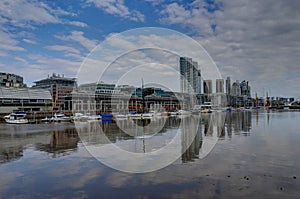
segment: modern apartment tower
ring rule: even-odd
[[[226,92],[229,96],[231,93],[231,81],[230,77],[227,77],[226,82]]]
[[[216,79],[216,93],[224,93],[224,79]]]
[[[184,57],[180,57],[180,89],[182,93],[191,93],[200,94],[201,92],[201,72],[198,66],[198,63],[192,60],[192,58]]]
[[[248,81],[243,80],[240,84],[241,94],[243,96],[251,97],[251,89],[249,84]]]
[[[204,80],[203,83],[203,88],[204,94],[212,94],[212,80]]]

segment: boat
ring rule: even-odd
[[[109,113],[103,113],[99,115],[103,118],[102,119],[108,118],[112,118],[113,116],[113,114]]]
[[[131,114],[130,112],[127,116],[130,118],[135,119],[141,119],[142,118],[142,114],[133,112]]]
[[[174,116],[178,115],[178,111],[170,111],[172,112],[168,112],[168,113],[170,116]]]
[[[40,120],[43,122],[52,122],[53,121],[53,117],[51,116],[47,116],[44,118]]]
[[[205,108],[207,109],[203,109],[202,108],[201,113],[212,113],[211,109]]]
[[[141,116],[142,119],[151,119],[154,115],[154,113],[150,112],[148,113],[142,113]]]
[[[18,112],[14,112],[6,116],[4,116],[4,118],[6,122],[6,123],[13,124],[25,124],[29,123],[28,119],[24,118],[26,117],[26,113],[25,112],[17,111]]]
[[[52,119],[53,119],[54,122],[71,122],[71,117],[64,115],[66,114],[60,113],[55,113]]]
[[[204,113],[212,113],[212,106],[211,102],[204,102],[204,104],[200,105],[200,106],[201,111],[199,112]]]
[[[127,117],[127,115],[125,114],[119,113],[115,113],[117,114],[113,114],[113,117],[117,119],[126,119]]]
[[[73,117],[72,117],[74,121],[89,121],[100,120],[102,118],[101,115],[91,114],[90,113],[86,114],[79,113],[75,113]]]
[[[191,113],[191,111],[183,110],[179,110],[178,113],[180,115],[190,115]]]

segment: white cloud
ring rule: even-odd
[[[165,2],[165,0],[143,0],[150,3],[154,6],[156,6]]]
[[[19,46],[19,41],[14,38],[12,34],[9,33],[4,31],[0,31],[0,50],[7,51],[22,51],[26,50],[24,48]]]
[[[80,27],[85,27],[89,26],[85,23],[77,21],[69,21],[71,22],[67,22],[71,25],[72,25]]]
[[[0,3],[0,24],[8,23],[12,26],[15,26],[25,28],[34,28],[34,25],[39,24],[45,24],[50,23],[59,24],[57,23],[64,24],[68,24],[81,27],[87,27],[87,24],[77,21],[72,21],[60,18],[63,16],[75,16],[75,14],[64,10],[58,7],[54,9],[49,6],[45,3],[32,0],[2,0]]]
[[[69,46],[57,45],[53,45],[51,46],[46,46],[45,48],[49,49],[50,50],[61,51],[73,53],[78,54],[80,53],[80,51],[74,48]]]
[[[192,57],[194,61],[197,61],[202,71],[202,75],[207,78],[215,79],[220,77],[219,72],[210,58],[197,42],[188,37],[174,31],[157,28],[147,28],[145,29],[137,29],[118,35],[114,35],[103,42],[93,50],[92,54],[86,59],[79,72],[79,84],[101,80],[108,83],[117,83],[117,81],[122,81],[122,84],[130,84],[136,86],[140,86],[140,81],[142,77],[146,83],[155,83],[163,85],[171,90],[179,91],[180,78],[179,77],[179,56],[185,56]]]
[[[213,34],[213,31],[211,27],[211,22],[213,19],[213,14],[208,12],[206,8],[204,3],[197,4],[198,1],[194,1],[194,2],[188,5],[184,6],[185,5],[180,5],[177,3],[173,3],[166,5],[162,11],[160,13],[161,17],[160,21],[165,24],[179,24],[185,27],[190,27],[191,30],[195,30],[198,34],[203,35],[209,35]]]
[[[31,44],[36,44],[37,42],[36,41],[24,38],[25,39],[22,39],[23,42]]]
[[[107,13],[129,19],[135,21],[144,21],[144,17],[145,18],[143,14],[136,10],[129,10],[129,8],[125,5],[124,0],[88,0],[88,3],[92,3],[97,7],[101,9]]]
[[[89,39],[86,37],[84,37],[84,33],[81,31],[72,31],[70,35],[66,36],[60,36],[56,35],[55,37],[62,40],[67,41],[75,41],[79,43],[84,47],[89,50],[92,50],[98,43],[98,41]]]
[[[50,9],[46,4],[37,2],[36,1],[16,0],[10,1],[12,0],[4,0],[0,2],[0,11],[1,15],[10,20],[15,24],[13,25],[19,25],[25,23],[31,22],[40,24],[51,23],[59,23],[60,20],[54,15],[50,13]]]
[[[249,80],[252,87],[253,92],[257,91],[261,95],[263,95],[263,90],[271,90],[271,95],[284,95],[288,96],[297,95],[298,86],[299,82],[287,81],[292,73],[300,73],[299,63],[300,63],[299,49],[300,41],[300,24],[299,1],[293,0],[287,2],[283,0],[279,0],[275,3],[271,0],[265,0],[261,1],[257,0],[250,1],[246,0],[218,0],[209,5],[200,0],[196,0],[191,3],[182,4],[174,3],[167,5],[161,12],[161,21],[165,24],[177,24],[186,28],[195,33],[195,37],[207,50],[216,62],[220,69],[224,77],[231,75],[232,79]],[[212,26],[216,26],[215,30],[208,28]]]

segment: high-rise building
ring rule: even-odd
[[[224,93],[224,79],[216,79],[216,93]]]
[[[248,81],[247,82],[244,80],[240,83],[241,95],[244,96],[251,97],[251,91]]]
[[[237,81],[232,84],[231,95],[234,96],[241,96],[241,93],[240,84],[238,80],[235,80]]]
[[[230,77],[227,77],[226,82],[226,92],[229,96],[231,93],[231,81]]]
[[[212,94],[212,80],[204,80],[203,83],[203,90],[204,94]]]
[[[76,85],[76,79],[74,78],[67,78],[63,76],[65,75],[60,76],[60,75],[53,74],[50,78],[49,76],[45,79],[44,79],[34,82],[36,85],[32,87],[39,88],[44,88],[49,89],[52,97],[53,105],[53,109],[56,110],[64,109],[65,101],[66,97],[71,95],[71,93]]]
[[[197,62],[193,61],[192,58],[184,57],[180,57],[180,88],[181,92],[186,93],[191,93],[200,94],[201,92],[201,73]]]

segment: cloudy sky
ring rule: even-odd
[[[260,95],[268,91],[273,96],[300,97],[300,66],[300,2],[296,0],[198,0],[191,1],[153,0],[84,0],[70,1],[0,0],[0,71],[19,74],[24,77],[26,83],[31,86],[33,81],[45,78],[48,74],[59,73],[69,77],[76,77],[80,67],[85,59],[95,47],[114,34],[136,28],[149,27],[158,27],[171,29],[187,35],[197,41],[203,46],[214,61],[219,69],[223,78],[230,76],[232,80],[248,80],[252,88],[252,95],[256,92]],[[167,46],[171,46],[179,41],[162,40],[152,37],[152,41],[159,41]],[[131,49],[131,44],[114,40],[116,44]],[[146,70],[156,70],[154,65],[148,64]],[[120,63],[117,67],[121,70],[123,66]],[[136,51],[132,54],[142,53]],[[130,59],[129,53],[126,60]]]

